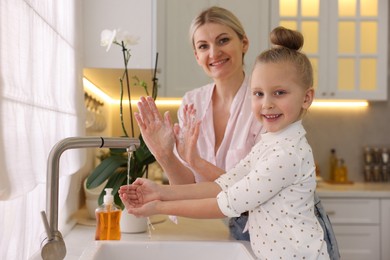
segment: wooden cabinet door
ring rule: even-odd
[[[387,100],[387,88],[388,18],[388,0],[356,0],[352,1],[346,0],[280,0],[271,2],[271,27],[280,25],[302,32],[305,38],[305,44],[303,50],[309,57],[313,65],[316,93],[316,99],[352,99]]]

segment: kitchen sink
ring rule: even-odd
[[[248,248],[244,243],[233,241],[218,242],[214,241],[97,241],[92,245],[85,249],[79,260],[103,260],[110,259],[121,260],[127,259],[148,260],[152,259],[167,260],[179,259],[192,260],[207,259],[216,260],[251,260],[255,259]]]

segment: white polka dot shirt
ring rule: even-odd
[[[222,189],[217,198],[218,204],[222,212],[229,217],[236,217],[249,210],[249,219],[247,225],[253,251],[259,259],[329,259],[325,242],[323,238],[323,231],[314,214],[314,192],[316,187],[315,166],[311,148],[305,137],[306,132],[299,120],[277,133],[269,133],[263,134],[260,142],[254,146],[251,152],[238,165],[215,181]]]

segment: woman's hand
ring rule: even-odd
[[[176,138],[176,146],[179,156],[191,166],[195,164],[197,160],[201,159],[198,152],[197,147],[197,142],[199,134],[200,121],[196,120],[196,110],[192,104],[190,105],[185,105],[183,109],[183,124],[182,128],[177,124],[175,124],[174,129],[175,134]]]
[[[134,113],[137,122],[140,128],[143,139],[151,152],[157,159],[167,157],[167,152],[169,155],[173,155],[173,149],[175,142],[175,136],[173,130],[172,121],[168,111],[164,113],[164,119],[160,114],[154,101],[152,97],[141,97],[138,105],[139,113]]]

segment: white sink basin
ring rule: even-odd
[[[105,260],[109,259],[116,260],[128,259],[145,260],[155,259],[162,260],[174,260],[178,259],[193,260],[209,260],[251,260],[255,259],[248,250],[245,245],[239,242],[226,242],[204,241],[96,241],[94,245],[87,248],[80,257],[80,260]]]

